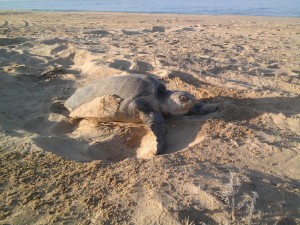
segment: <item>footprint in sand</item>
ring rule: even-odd
[[[147,62],[139,60],[135,60],[137,61],[134,61],[131,67],[130,67],[132,71],[137,71],[135,72],[141,73],[143,74],[148,72],[154,69],[153,65]]]
[[[32,23],[26,20],[23,20],[24,24],[25,29],[26,28],[28,28],[32,27]]]
[[[98,30],[93,30],[84,32],[83,34],[88,34],[97,35],[101,35],[106,36],[112,34],[106,30],[102,29]]]
[[[4,22],[0,27],[1,28],[3,28],[8,27],[9,23],[7,20],[4,20]]]
[[[138,31],[134,30],[122,30],[122,33],[126,35],[141,35],[142,33]]]
[[[120,60],[116,59],[108,65],[110,66],[108,67],[112,67],[112,68],[120,70],[125,71],[129,70],[131,66],[131,63],[130,62],[125,60]]]

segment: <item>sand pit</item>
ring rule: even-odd
[[[0,224],[220,224],[299,224],[300,134],[300,112],[299,19],[262,17],[165,15],[141,15],[122,13],[78,13],[0,12],[0,127],[1,173]],[[96,80],[119,74],[142,73],[152,75],[164,82],[168,88],[191,92],[204,103],[221,105],[219,111],[205,115],[189,115],[165,118],[167,133],[165,154],[154,157],[147,155],[154,146],[154,135],[141,123],[100,123],[94,120],[70,119],[63,106],[64,102],[79,88]]]

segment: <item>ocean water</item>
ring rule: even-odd
[[[90,11],[113,12],[123,12],[146,13],[171,13],[188,14],[229,15],[246,15],[269,16],[277,16],[300,17],[300,0],[30,0],[12,0],[10,1],[0,0],[0,10],[32,10],[67,11]]]

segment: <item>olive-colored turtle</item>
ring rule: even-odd
[[[149,126],[157,138],[157,147],[156,154],[161,153],[164,147],[164,137],[165,131],[163,115],[183,115],[189,112],[196,105],[196,99],[192,94],[181,91],[171,91],[166,89],[165,85],[154,78],[148,75],[131,74],[127,75],[116,76],[94,82],[83,88],[78,90],[65,102],[65,106],[70,112],[69,116],[73,118],[92,118],[103,121],[142,122]],[[199,106],[195,109],[198,110]]]

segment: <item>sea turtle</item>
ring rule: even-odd
[[[103,121],[142,122],[149,126],[156,137],[157,145],[156,154],[162,153],[164,146],[164,137],[165,131],[163,115],[183,115],[189,112],[191,109],[199,111],[199,105],[196,105],[196,99],[191,93],[180,91],[171,91],[166,89],[165,85],[153,77],[148,75],[131,74],[127,75],[116,76],[96,81],[78,90],[66,101],[64,105],[70,112],[69,116],[73,118],[92,118]]]

